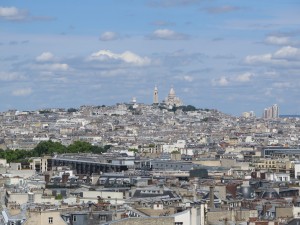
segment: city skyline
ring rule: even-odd
[[[160,101],[167,95],[172,85],[185,105],[193,105],[199,108],[210,108],[238,116],[243,112],[253,110],[259,116],[266,106],[276,104],[280,105],[280,114],[300,114],[300,76],[300,44],[299,15],[300,3],[294,0],[284,1],[242,1],[176,0],[157,0],[91,1],[90,3],[65,1],[59,4],[52,1],[37,3],[33,1],[13,1],[0,3],[0,79],[1,83],[0,112],[10,109],[31,110],[40,108],[71,107],[78,107],[82,105],[112,105],[116,103],[127,102],[134,96],[142,103],[149,104],[153,103],[153,89],[156,84],[159,90]]]

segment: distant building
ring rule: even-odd
[[[244,112],[242,113],[242,117],[247,118],[251,118],[255,117],[255,115],[254,111],[250,111],[248,112]]]
[[[164,103],[170,108],[174,106],[179,107],[177,106],[182,106],[183,104],[183,102],[176,96],[175,91],[173,87],[172,86],[167,97],[165,98]]]
[[[136,97],[133,97],[130,103],[130,104],[133,108],[134,109],[138,108],[137,100]]]
[[[275,104],[272,106],[264,109],[263,116],[264,119],[274,119],[279,118],[279,108],[277,104]]]
[[[277,104],[274,104],[272,107],[272,118],[279,118],[279,108]]]
[[[159,103],[158,96],[158,90],[157,86],[155,86],[153,96],[153,104],[158,104]]]

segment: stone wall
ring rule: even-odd
[[[174,225],[174,218],[172,217],[145,217],[141,218],[128,218],[117,221],[115,221],[108,224],[115,225],[153,225],[158,225],[156,224],[163,225]]]

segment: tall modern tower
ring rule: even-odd
[[[272,118],[279,118],[279,108],[277,104],[274,104],[272,107]]]
[[[264,109],[263,118],[268,119],[274,119],[279,118],[279,106],[276,104],[275,104],[270,107]]]
[[[158,91],[157,86],[155,86],[153,94],[153,104],[158,104],[159,103],[158,96]]]

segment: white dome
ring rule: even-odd
[[[175,89],[174,91],[173,86],[170,90],[169,95],[175,95]]]

